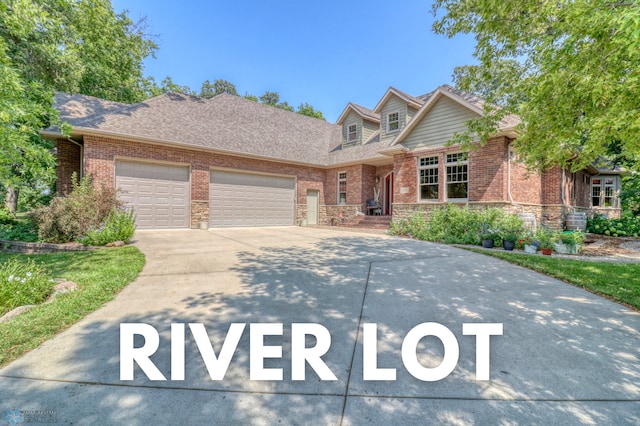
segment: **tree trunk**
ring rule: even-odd
[[[6,194],[5,203],[6,207],[11,214],[15,215],[17,210],[19,191],[19,189],[9,186],[8,185]]]

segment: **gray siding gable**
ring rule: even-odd
[[[426,148],[445,146],[448,141],[453,137],[455,133],[460,133],[467,130],[466,121],[478,117],[478,114],[446,96],[441,96],[421,120],[405,138],[402,144],[411,150]]]
[[[382,142],[396,137],[408,122],[408,108],[406,102],[393,94],[382,107],[380,110],[380,138]],[[399,128],[397,131],[387,132],[387,127],[388,115],[395,112],[398,112],[399,118]]]

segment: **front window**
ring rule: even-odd
[[[438,201],[438,186],[439,182],[438,178],[439,172],[439,159],[438,156],[419,158],[419,176],[420,198],[421,201]]]
[[[446,154],[446,191],[448,199],[468,199],[468,153],[454,153],[452,154]]]
[[[353,142],[357,140],[357,125],[355,124],[353,124],[348,126],[347,138],[347,142]]]
[[[391,113],[388,115],[387,128],[387,132],[391,132],[395,131],[399,129],[399,113],[397,112],[393,112],[395,113]]]
[[[616,203],[615,197],[616,187],[616,181],[615,177],[599,177],[592,179],[592,205],[595,207],[614,207]]]
[[[347,181],[347,173],[345,172],[341,172],[339,173],[338,174],[338,204],[346,204]]]

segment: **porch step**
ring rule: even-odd
[[[350,220],[339,226],[348,227],[364,228],[375,229],[389,229],[392,218],[392,216],[361,216],[356,216]]]

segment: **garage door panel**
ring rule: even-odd
[[[136,224],[139,229],[185,228],[189,226],[189,168],[184,166],[144,163],[129,161],[116,161],[116,187],[120,189],[118,197],[126,204],[132,206],[136,214]]]
[[[257,226],[292,225],[293,221],[295,204],[295,180],[292,178],[226,171],[212,171],[210,181],[210,223],[212,227]]]

